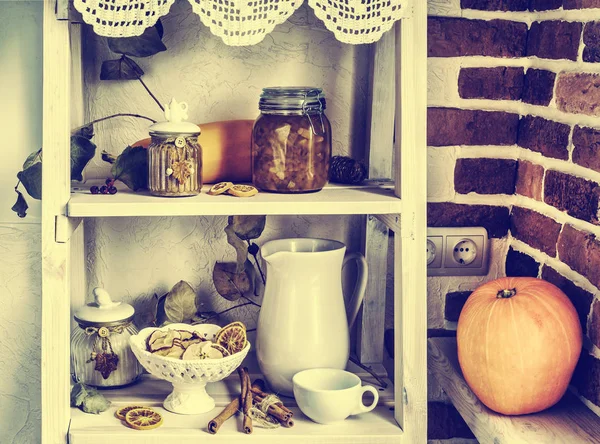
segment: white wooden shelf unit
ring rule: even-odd
[[[426,220],[426,2],[415,0],[403,2],[406,16],[371,49],[371,112],[367,119],[370,138],[367,149],[370,177],[390,177],[394,187],[373,183],[360,187],[330,186],[318,193],[296,196],[261,194],[251,199],[200,196],[173,200],[122,191],[113,196],[91,196],[79,192],[71,193],[69,143],[71,129],[83,124],[83,93],[81,47],[81,24],[69,18],[69,0],[44,0],[43,43],[43,133],[42,266],[42,444],[82,443],[89,444],[105,442],[108,434],[114,444],[193,443],[204,437],[216,442],[255,442],[342,443],[425,443],[427,416],[426,261],[425,256]],[[395,356],[393,381],[377,409],[334,426],[322,426],[311,422],[298,413],[295,428],[275,431],[258,430],[252,435],[242,435],[235,430],[235,420],[229,423],[214,437],[204,432],[209,414],[186,417],[166,413],[165,425],[153,431],[136,433],[115,422],[110,411],[98,416],[83,414],[69,406],[71,308],[83,304],[87,289],[82,228],[87,217],[230,215],[235,214],[264,214],[273,215],[358,214],[367,215],[364,230],[364,251],[369,263],[370,277],[358,329],[357,353],[360,360],[380,369],[383,358],[383,337],[388,231],[394,231],[394,324]],[[165,388],[157,381],[147,380],[131,389],[111,391],[110,396],[115,406],[130,402],[135,393],[145,393],[138,401],[157,406]],[[213,388],[226,390],[216,404],[222,405],[233,396],[235,383],[230,380]],[[392,172],[392,150],[398,166]]]

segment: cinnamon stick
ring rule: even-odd
[[[252,420],[250,416],[250,410],[252,406],[252,393],[250,389],[250,379],[247,368],[242,368],[238,368],[238,373],[240,378],[241,384],[242,390],[241,388],[240,404],[242,408],[243,412],[243,431],[247,434],[251,434],[253,430],[252,424]]]
[[[211,420],[208,424],[208,432],[212,434],[216,434],[219,429],[223,424],[226,421],[234,415],[238,411],[240,404],[240,399],[236,397],[232,400],[218,416]]]
[[[292,418],[290,418],[286,421],[278,420],[281,426],[288,428],[290,428],[294,426],[294,422]]]
[[[260,396],[265,397],[269,393],[266,393],[266,383],[261,379],[256,379],[251,387],[253,393],[259,394]],[[282,409],[288,412],[293,415],[293,412],[283,405],[283,401],[277,404],[280,405]]]
[[[292,412],[288,412],[284,410],[277,404],[274,404],[269,406],[267,413],[274,417],[281,422],[282,421],[287,421],[292,418],[293,414]],[[259,395],[255,394],[253,396],[255,401],[258,403],[262,402],[265,399]]]
[[[255,397],[258,396],[262,398],[264,398],[269,394],[264,392],[256,382],[261,380],[257,380],[251,387],[252,392]],[[276,405],[280,407],[281,409],[282,410],[291,415],[294,413],[290,410],[280,401]]]

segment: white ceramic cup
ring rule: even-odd
[[[362,386],[360,378],[352,373],[343,370],[319,368],[305,370],[295,374],[292,379],[294,396],[299,408],[304,414],[317,423],[327,424],[343,420],[352,415],[369,412],[376,407],[379,397],[378,391],[372,386]],[[365,406],[362,400],[363,395],[367,391],[373,393],[374,399],[371,405]]]

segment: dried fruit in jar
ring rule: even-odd
[[[269,114],[260,116],[256,122],[253,133],[253,184],[262,190],[290,193],[320,190],[327,183],[329,174],[329,163],[331,155],[331,134],[330,125],[325,115],[311,115],[310,119],[305,115],[279,115]]]

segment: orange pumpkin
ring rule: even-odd
[[[557,287],[541,279],[519,277],[498,279],[480,286],[469,297],[460,315],[457,332],[458,358],[465,379],[476,396],[490,409],[506,415],[517,415],[538,412],[550,407],[559,401],[566,391],[579,357],[582,345],[582,331],[576,310],[566,295]]]
[[[201,131],[198,141],[202,148],[202,178],[204,183],[214,183],[223,181],[240,182],[251,182],[251,139],[254,120],[232,120],[199,124]],[[147,148],[151,139],[147,138],[130,145]]]

